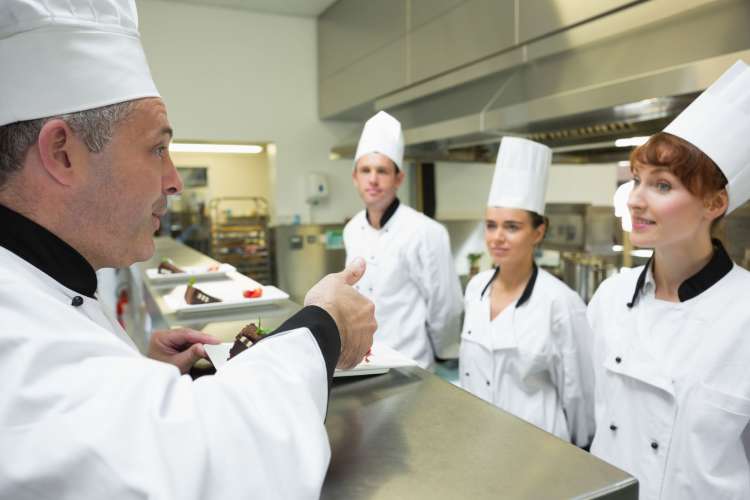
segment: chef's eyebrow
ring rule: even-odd
[[[634,164],[631,169],[631,172],[635,173],[638,170],[643,170],[644,168],[648,168],[652,171],[667,171],[671,173],[672,171],[670,167],[666,165],[661,165],[639,164]]]
[[[492,223],[501,224],[511,223],[518,224],[523,224],[523,221],[519,220],[511,219],[503,219],[499,220],[490,218],[485,218],[485,223],[492,222]]]

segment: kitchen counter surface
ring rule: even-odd
[[[585,452],[481,400],[425,370],[418,368],[391,369],[387,374],[356,378],[336,379],[332,388],[326,424],[332,449],[331,461],[321,494],[322,499],[409,499],[413,500],[514,498],[543,499],[584,498],[637,499],[637,482],[632,477]],[[187,326],[230,340],[248,322],[262,316],[264,326],[274,328],[301,307],[290,301],[255,309],[179,318],[167,311],[162,298],[164,290],[144,280],[147,307],[156,328]],[[214,263],[212,259],[170,239],[158,237],[156,255],[151,261],[140,264],[142,270],[157,266],[162,257],[170,257],[180,266]]]

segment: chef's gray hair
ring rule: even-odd
[[[104,149],[111,139],[116,125],[127,117],[132,109],[132,101],[124,102],[84,111],[13,123],[0,127],[0,190],[4,187],[10,177],[21,169],[25,157],[28,151],[37,141],[40,132],[45,123],[52,119],[63,119],[86,145],[90,152],[99,153]]]

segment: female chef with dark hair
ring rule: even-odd
[[[563,439],[581,446],[588,445],[593,434],[593,372],[590,355],[591,337],[585,314],[586,308],[581,298],[555,277],[535,265],[533,257],[535,247],[543,240],[547,220],[543,217],[548,172],[552,152],[545,146],[525,139],[505,137],[501,144],[485,216],[485,241],[496,268],[480,273],[469,282],[465,296],[466,313],[459,356],[461,386],[477,396]]]
[[[640,481],[640,499],[750,499],[750,467],[747,456],[747,426],[750,419],[750,308],[746,297],[750,289],[750,273],[734,264],[719,241],[711,238],[711,230],[722,216],[744,203],[750,196],[750,68],[738,61],[665,129],[631,154],[633,186],[627,202],[632,222],[632,243],[655,250],[647,265],[624,272],[605,281],[592,299],[588,311],[595,338],[594,346],[596,430],[591,453],[634,475]]]

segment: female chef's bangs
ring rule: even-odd
[[[727,183],[727,179],[715,163],[708,156],[695,146],[679,137],[665,132],[661,132],[654,135],[643,145],[633,150],[630,156],[631,173],[634,167],[639,165],[667,167],[672,174],[678,177],[691,194],[701,198],[724,189]]]

